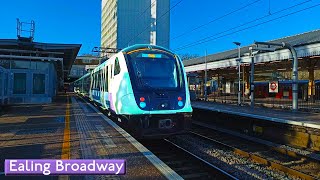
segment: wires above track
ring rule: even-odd
[[[172,40],[176,39],[191,33],[206,26],[210,24],[226,17],[233,14],[246,8],[261,1],[262,0],[255,0],[245,5],[240,7],[225,14],[212,20],[208,22],[195,27],[190,30],[180,34],[181,35],[178,35],[170,39]]]
[[[288,10],[302,5],[308,2],[312,1],[313,0],[308,0],[297,4],[272,13],[255,19],[242,24],[231,28],[227,30],[219,32],[201,39],[185,45],[179,47],[175,49],[174,50],[174,51],[178,51],[209,42],[220,38],[234,34],[240,32],[265,24],[290,16],[294,14],[295,14],[320,6],[320,4],[313,5],[306,8],[305,8],[288,13],[284,15],[273,18],[247,27],[241,28],[243,29],[237,29],[239,28],[250,24],[266,18],[280,13]]]

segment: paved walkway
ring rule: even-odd
[[[164,179],[181,178],[176,173],[133,138],[113,122],[101,113],[92,105],[71,94],[62,94],[57,96],[55,101],[51,104],[37,105],[21,105],[11,106],[7,112],[0,116],[0,162],[4,162],[5,159],[126,159],[126,163],[127,171],[125,176],[71,176],[70,179],[103,179],[107,178],[118,179]],[[39,176],[31,178],[42,179],[58,179],[57,176]],[[0,163],[0,179],[4,178],[4,163]],[[30,179],[30,176],[18,178],[21,179]]]
[[[248,117],[277,122],[295,125],[313,128],[320,129],[320,113],[293,112],[287,110],[283,110],[267,108],[256,107],[253,109],[247,106],[242,106],[244,107],[233,105],[223,104],[219,103],[200,101],[194,101],[190,104],[192,104],[193,108],[204,109],[220,112]]]

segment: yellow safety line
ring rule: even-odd
[[[139,49],[138,49],[127,52],[127,54],[129,54],[140,51],[147,50],[149,49],[147,48],[141,48]]]
[[[67,94],[67,100],[66,111],[65,122],[64,135],[64,139],[62,147],[62,152],[61,159],[70,159],[70,110],[69,97]]]

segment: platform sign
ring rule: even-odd
[[[278,81],[270,81],[269,84],[269,93],[278,93],[278,85],[279,85]]]

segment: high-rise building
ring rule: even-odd
[[[170,0],[102,0],[101,27],[101,47],[122,49],[130,45],[137,44],[151,44],[158,45],[169,48],[170,15]]]

